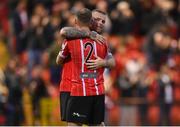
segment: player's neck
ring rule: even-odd
[[[85,26],[81,26],[80,29],[82,30],[89,31],[90,30],[89,27]]]
[[[85,26],[82,26],[76,25],[76,28],[80,30],[89,31],[90,31],[89,27]]]

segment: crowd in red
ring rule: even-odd
[[[105,74],[106,102],[106,125],[180,125],[180,90],[180,57],[179,53],[180,49],[180,0],[80,0],[76,1],[70,0],[11,0],[0,0],[0,44],[2,49],[0,53],[0,125],[28,125],[26,118],[23,101],[26,91],[31,96],[32,111],[36,119],[40,119],[40,109],[39,107],[41,98],[58,98],[59,91],[58,90],[61,72],[61,67],[56,65],[55,61],[59,48],[57,42],[59,39],[59,31],[63,26],[74,26],[74,12],[82,8],[86,7],[92,10],[97,8],[108,13],[105,31],[105,35],[109,43],[110,49],[116,61],[116,67],[108,70]],[[31,125],[41,125],[36,120]]]

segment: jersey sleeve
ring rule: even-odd
[[[59,51],[59,56],[64,59],[67,58],[70,53],[69,50],[68,46],[68,42],[66,41],[65,40],[62,44],[62,48],[60,52]]]

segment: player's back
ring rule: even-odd
[[[102,68],[95,70],[89,70],[86,65],[85,63],[89,61],[88,60],[96,59],[95,56],[98,56],[104,59],[106,57],[107,53],[107,47],[104,45],[102,45],[90,39],[76,39],[78,40],[74,40],[68,43],[69,51],[71,55],[72,61],[72,82],[71,95],[80,96],[87,96],[104,94],[104,87],[103,85],[104,81],[103,76],[104,68]]]

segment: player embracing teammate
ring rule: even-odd
[[[69,27],[61,29],[61,35],[66,39],[62,44],[61,49],[57,57],[56,62],[59,64],[63,64],[63,68],[62,79],[60,86],[60,92],[61,116],[62,120],[67,121],[69,125],[80,125],[84,124],[91,125],[101,125],[104,120],[104,106],[105,108],[104,99],[104,81],[103,77],[104,67],[113,67],[115,64],[113,58],[107,59],[106,58],[108,54],[108,49],[107,44],[102,36],[93,31],[90,31],[89,26],[99,33],[102,33],[105,22],[106,17],[105,13],[98,10],[95,10],[92,12],[88,9],[85,8],[77,12],[75,22],[76,26],[75,28]]]

